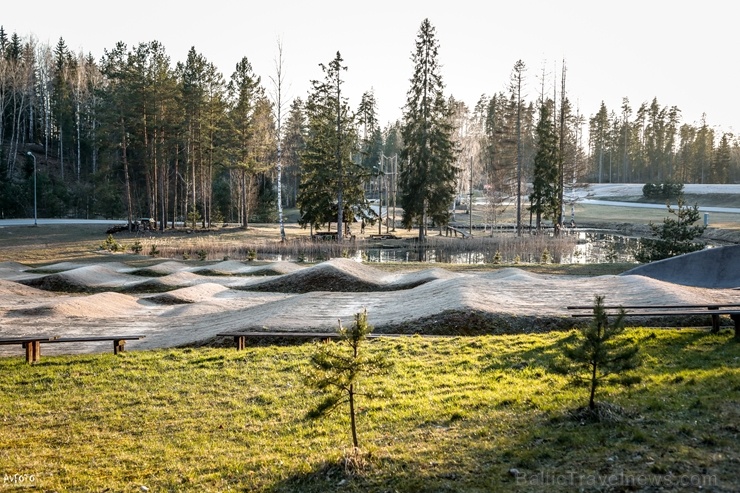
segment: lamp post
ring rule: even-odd
[[[397,154],[390,157],[381,154],[380,162],[382,167],[383,182],[385,187],[386,201],[386,233],[389,233],[389,229],[392,224],[392,231],[395,231],[395,214],[396,194]],[[387,220],[390,212],[390,194],[392,194],[393,200],[393,212],[392,221]],[[383,164],[390,161],[390,165]]]
[[[29,150],[26,155],[30,156],[33,160],[34,164],[34,226],[37,226],[37,194],[36,165],[36,160],[35,156]]]
[[[378,234],[381,235],[382,233],[382,187],[381,176],[383,175],[382,162],[382,156],[381,158],[380,164],[378,168],[378,205],[379,209],[378,216],[379,219],[378,224]]]

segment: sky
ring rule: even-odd
[[[543,89],[550,95],[559,86],[563,62],[566,67],[566,93],[572,104],[588,119],[597,112],[602,102],[619,116],[623,98],[628,98],[633,111],[656,98],[661,106],[677,106],[681,111],[681,123],[700,124],[704,113],[708,124],[722,132],[740,131],[740,110],[738,53],[735,8],[727,1],[677,2],[670,0],[623,0],[616,2],[569,0],[470,1],[407,0],[360,2],[333,0],[193,1],[149,0],[128,0],[121,2],[78,0],[40,0],[25,2],[7,0],[0,11],[0,24],[8,32],[55,46],[61,36],[72,51],[90,53],[98,60],[120,40],[131,48],[140,43],[156,40],[163,44],[173,64],[184,60],[191,47],[217,66],[228,81],[238,61],[246,57],[268,91],[275,76],[279,42],[282,46],[286,101],[297,96],[305,100],[313,80],[324,79],[320,64],[328,64],[339,51],[348,70],[343,74],[349,104],[356,109],[364,92],[374,91],[380,125],[401,118],[413,70],[411,58],[421,23],[427,17],[436,30],[445,94],[464,102],[472,109],[483,94],[490,95],[507,89],[514,64],[521,59],[526,65],[524,93],[528,100],[535,101]]]

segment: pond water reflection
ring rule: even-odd
[[[634,262],[634,252],[639,245],[639,238],[621,235],[610,231],[600,230],[583,230],[569,233],[575,237],[572,251],[551,257],[549,261],[566,264],[578,263],[583,264],[591,263]],[[358,255],[367,262],[415,262],[424,261],[428,262],[473,264],[494,263],[496,252],[491,250],[485,250],[461,252],[456,247],[453,252],[437,245],[435,247],[422,250],[415,248],[369,248],[359,252]],[[521,262],[539,262],[541,258],[532,257],[520,258]]]

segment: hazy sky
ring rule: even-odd
[[[413,68],[411,58],[419,26],[427,17],[435,28],[440,45],[439,57],[447,93],[473,107],[482,95],[505,90],[514,64],[520,58],[527,66],[525,91],[531,101],[541,92],[543,69],[546,75],[545,89],[550,95],[564,59],[567,65],[566,88],[570,100],[588,118],[597,112],[602,101],[618,114],[624,97],[628,98],[633,110],[657,97],[660,106],[678,106],[684,123],[699,123],[704,112],[709,125],[725,131],[740,129],[739,63],[735,9],[730,2],[715,0],[692,2],[652,0],[610,2],[565,0],[473,1],[376,0],[369,2],[326,0],[201,1],[127,0],[121,2],[70,0],[37,0],[32,2],[6,1],[0,11],[0,23],[9,34],[34,35],[39,42],[55,45],[62,36],[71,50],[92,53],[97,60],[119,40],[130,46],[154,40],[162,42],[173,63],[183,60],[191,46],[217,66],[228,80],[238,60],[246,56],[267,89],[275,73],[278,39],[282,41],[285,74],[289,97],[306,97],[312,79],[323,79],[320,63],[328,64],[339,50],[348,68],[344,75],[350,105],[356,109],[363,91],[374,90],[381,124],[400,117]]]

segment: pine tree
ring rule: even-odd
[[[573,365],[569,370],[579,379],[584,371],[589,376],[585,379],[589,382],[589,409],[594,410],[596,407],[595,396],[598,383],[605,377],[612,374],[617,374],[636,367],[639,363],[638,354],[638,347],[634,344],[614,339],[624,331],[624,324],[623,320],[625,313],[622,308],[614,320],[610,322],[604,308],[604,296],[595,296],[594,315],[592,323],[581,329],[574,343],[565,348],[565,356],[572,361]]]
[[[718,184],[728,183],[731,160],[731,151],[730,147],[729,136],[727,133],[723,133],[718,146],[712,160],[711,181]]]
[[[56,124],[60,175],[63,181],[65,176],[65,159],[71,146],[74,126],[74,107],[71,87],[72,75],[76,68],[76,61],[69,51],[64,40],[60,38],[54,51],[55,59],[55,68],[52,98],[52,113]]]
[[[291,103],[286,121],[283,135],[282,156],[284,164],[285,184],[287,191],[286,204],[290,207],[296,207],[300,176],[300,172],[302,165],[301,156],[305,149],[305,142],[307,129],[307,125],[303,101],[299,98],[295,98]]]
[[[377,118],[377,104],[373,92],[370,91],[363,94],[357,113],[357,122],[359,130],[361,134],[361,147],[360,151],[362,158],[362,164],[366,171],[370,174],[373,167],[377,167],[382,153],[382,135],[379,128]]]
[[[404,110],[402,133],[404,145],[401,155],[399,183],[400,193],[400,204],[404,211],[402,225],[409,230],[415,223],[419,228],[419,242],[425,241],[425,229],[429,217],[437,224],[444,225],[449,221],[449,208],[454,198],[456,169],[454,165],[457,151],[452,138],[454,130],[449,119],[449,109],[443,93],[444,88],[438,58],[439,44],[435,36],[435,29],[426,18],[422,23],[416,40],[416,50],[413,55],[414,71]]]
[[[254,136],[256,129],[255,114],[258,99],[264,97],[264,91],[260,84],[261,78],[255,75],[250,62],[245,57],[237,63],[235,71],[231,77],[228,87],[231,103],[229,114],[230,132],[229,131],[230,159],[237,176],[238,203],[239,219],[244,228],[248,228],[250,203],[252,198],[253,186],[253,181],[256,174],[261,171],[256,159],[256,153],[252,146]]]
[[[221,74],[211,62],[191,48],[184,63],[178,63],[177,73],[180,84],[180,102],[183,113],[182,119],[184,156],[187,169],[184,174],[186,186],[189,190],[184,206],[194,228],[196,216],[200,218],[204,227],[211,222],[212,188],[212,180],[218,151],[217,145],[223,133],[227,103],[225,83]]]
[[[354,119],[342,90],[343,81],[340,75],[346,68],[338,51],[335,57],[328,65],[320,64],[325,76],[324,81],[312,81],[313,89],[309,96],[306,106],[308,121],[308,131],[305,150],[300,156],[303,164],[298,200],[301,216],[299,221],[302,226],[320,227],[333,221],[337,221],[337,239],[341,240],[346,222],[352,221],[357,214],[362,214],[367,208],[362,185],[365,175],[360,166],[353,162],[352,155],[357,149],[357,134],[355,130]]]
[[[352,440],[356,450],[359,446],[356,422],[356,400],[359,395],[371,396],[359,392],[358,383],[360,378],[384,372],[391,365],[381,353],[370,354],[367,349],[367,335],[371,333],[372,329],[367,320],[367,310],[355,314],[355,322],[351,328],[344,328],[339,321],[340,340],[337,344],[331,341],[322,343],[311,357],[311,366],[306,376],[306,383],[324,393],[324,399],[309,413],[309,417],[319,417],[332,411],[344,403],[348,403]]]
[[[105,134],[110,141],[116,143],[112,151],[116,161],[120,160],[122,166],[124,183],[124,195],[127,212],[127,220],[130,231],[133,225],[133,198],[128,146],[129,142],[129,129],[132,125],[132,117],[130,108],[131,80],[130,72],[127,62],[127,46],[122,42],[118,42],[112,50],[106,50],[101,63],[101,70],[108,82],[102,94],[104,107],[101,115]]]
[[[517,184],[516,227],[518,236],[522,236],[522,219],[521,215],[522,207],[522,189],[524,170],[524,158],[523,153],[524,139],[523,105],[522,88],[524,80],[523,78],[526,67],[522,60],[518,60],[515,64],[512,74],[510,87],[511,91],[511,99],[514,104],[516,115],[516,152],[517,174],[516,182]]]
[[[558,192],[559,170],[559,155],[558,140],[552,120],[550,109],[553,105],[553,101],[549,100],[542,103],[540,107],[540,118],[536,129],[537,149],[534,160],[533,190],[529,197],[530,203],[530,210],[536,217],[536,228],[541,229],[541,218],[556,220],[559,208]]]
[[[607,144],[608,123],[608,112],[606,106],[602,100],[599,111],[590,121],[590,130],[589,132],[591,140],[592,151],[595,158],[595,163],[594,165],[596,178],[598,183],[602,183],[604,174],[604,161]]]
[[[694,225],[701,217],[696,203],[692,208],[686,205],[683,196],[679,196],[676,209],[667,204],[668,212],[676,217],[674,218],[666,217],[661,226],[650,223],[649,225],[653,233],[658,238],[641,238],[640,247],[634,258],[639,262],[650,262],[700,250],[704,247],[704,243],[693,241],[702,235],[707,226]]]

